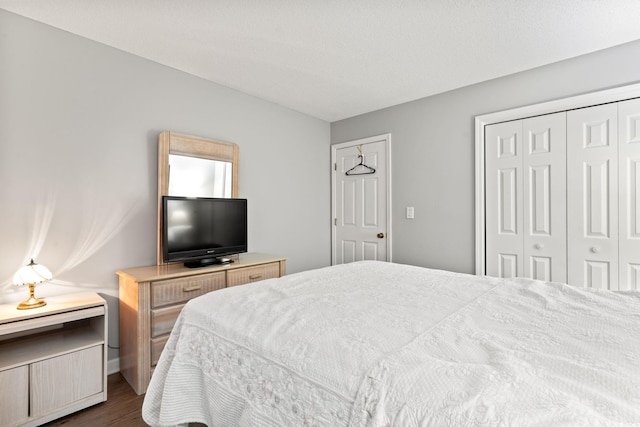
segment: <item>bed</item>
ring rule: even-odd
[[[182,311],[153,374],[143,404],[143,419],[153,427],[199,423],[211,426],[610,426],[640,425],[640,292],[601,291],[533,280],[482,277],[377,261],[363,261],[299,273],[211,293],[190,301]]]

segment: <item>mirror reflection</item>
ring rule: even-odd
[[[233,167],[232,162],[223,161],[173,154],[169,154],[169,178],[168,195],[176,196],[195,197],[205,197],[228,198],[232,198],[232,171]]]

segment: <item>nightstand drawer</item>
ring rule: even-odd
[[[227,272],[227,287],[235,286],[267,279],[280,277],[280,264],[276,262],[252,267],[234,269]]]
[[[155,308],[173,304],[185,302],[193,298],[225,287],[225,272],[217,272],[208,274],[158,281],[151,283],[151,307]]]
[[[11,410],[4,410],[0,411],[0,425],[22,425],[29,415],[29,366],[20,366],[16,368],[0,371],[0,401],[5,408],[11,408]]]
[[[181,311],[185,304],[181,304],[177,305],[151,310],[151,338],[170,333]]]
[[[30,396],[31,417],[37,417],[45,415],[59,408],[66,406],[102,392],[106,386],[103,382],[103,357],[104,353],[102,344],[82,350],[55,357],[32,364],[30,372],[31,381]]]

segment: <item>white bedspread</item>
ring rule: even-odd
[[[640,425],[640,293],[599,291],[524,279],[502,280],[380,262],[365,261],[306,272],[214,292],[190,301],[180,315],[151,380],[143,405],[143,417],[147,423],[160,427],[198,421],[211,426],[609,426]]]

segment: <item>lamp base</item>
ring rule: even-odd
[[[46,305],[46,301],[40,298],[36,298],[34,294],[35,285],[30,282],[29,287],[30,294],[28,299],[20,303],[16,308],[22,310],[27,309],[31,309],[41,307]]]
[[[46,305],[46,301],[42,299],[34,298],[29,298],[29,299],[20,303],[16,308],[22,310],[27,309],[31,309],[41,307]]]

